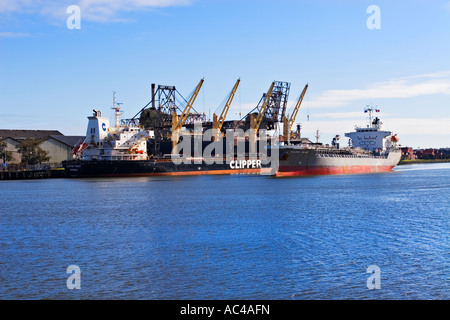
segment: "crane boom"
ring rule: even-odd
[[[203,79],[201,79],[194,92],[190,98],[187,104],[178,120],[176,124],[175,129],[181,129],[185,122],[188,117],[189,113],[196,98],[199,92],[204,81],[204,77]]]
[[[265,97],[265,99],[262,106],[261,107],[258,115],[255,121],[255,125],[253,129],[254,129],[256,133],[258,132],[260,124],[261,124],[262,120],[267,108],[275,83],[275,80],[271,85]]]
[[[290,132],[295,121],[295,119],[297,115],[304,97],[307,89],[308,88],[308,84],[306,84],[298,100],[290,117],[288,124],[289,128],[288,132]]]
[[[231,104],[232,102],[240,82],[240,79],[238,79],[235,84],[227,100],[219,118],[217,121],[217,127],[216,125],[215,129],[221,130],[222,127],[225,120]]]

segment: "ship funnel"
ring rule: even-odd
[[[156,95],[156,86],[153,82],[151,86],[152,92],[152,109],[156,109],[156,103],[155,99]]]
[[[86,135],[88,141],[92,141],[96,143],[97,143],[106,138],[108,134],[110,125],[109,124],[109,120],[105,118],[101,117],[101,112],[98,110],[94,110],[94,115],[88,118],[89,121],[88,124]]]

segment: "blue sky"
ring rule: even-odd
[[[364,106],[371,104],[380,107],[385,129],[398,133],[402,145],[416,147],[450,147],[450,0],[373,1],[353,0],[332,1],[198,0],[74,0],[66,1],[44,0],[3,0],[0,4],[0,129],[56,129],[67,135],[84,135],[88,117],[95,107],[112,117],[112,91],[117,91],[117,100],[123,103],[124,117],[131,117],[149,101],[151,83],[173,85],[186,97],[204,76],[205,82],[194,106],[196,110],[212,115],[230,91],[237,78],[242,79],[227,119],[237,119],[252,109],[274,80],[291,82],[290,107],[294,104],[307,82],[309,87],[297,119],[302,125],[302,136],[313,138],[317,129],[321,132],[321,141],[328,144],[334,135],[352,130],[355,124],[365,124]],[[67,29],[67,6],[77,4],[81,11],[81,29]],[[380,7],[380,29],[369,29],[365,23],[371,14],[366,12],[370,4]]]

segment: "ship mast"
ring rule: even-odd
[[[113,91],[113,105],[112,109],[115,110],[115,127],[117,127],[117,129],[120,125],[120,116],[122,113],[121,111],[120,113],[121,105],[123,103],[117,103],[116,100],[116,93],[117,92]]]
[[[373,107],[373,106],[366,105],[366,108],[364,110],[365,113],[369,113],[369,126],[367,127],[371,127],[373,126],[372,117],[372,112],[380,112],[380,109],[379,111],[378,106]]]

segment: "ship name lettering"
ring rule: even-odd
[[[243,169],[248,168],[246,169],[253,168],[261,168],[261,160],[257,160],[253,159],[254,160],[234,160],[230,161],[230,165],[229,163],[231,169]]]

